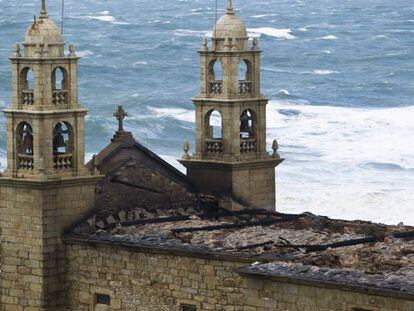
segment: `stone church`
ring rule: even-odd
[[[266,106],[269,100],[260,93],[260,47],[257,39],[249,40],[245,25],[235,13],[231,0],[225,13],[214,26],[211,40],[203,39],[199,52],[201,61],[200,94],[193,99],[196,116],[196,142],[194,154],[185,140],[181,162],[188,170],[185,176],[136,140],[122,125],[127,113],[120,107],[114,112],[119,127],[107,147],[85,164],[85,135],[84,122],[87,110],[78,103],[77,76],[78,57],[74,45],[69,45],[67,52],[62,34],[47,14],[45,0],[42,0],[41,13],[28,29],[22,49],[18,44],[11,59],[13,91],[11,106],[3,111],[7,121],[7,170],[0,174],[0,201],[1,311],[157,310],[188,311],[212,310],[255,311],[263,310],[300,311],[414,311],[414,228],[403,226],[388,226],[366,222],[334,220],[310,214],[285,214],[275,211],[275,169],[282,161],[275,140],[269,153],[266,143]],[[218,113],[222,120],[221,132],[212,126],[211,119]],[[248,69],[243,77],[238,76],[241,64]]]

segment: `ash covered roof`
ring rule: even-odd
[[[67,240],[100,242],[111,245],[170,251],[205,256],[236,258],[259,263],[243,268],[240,273],[256,276],[294,278],[321,283],[333,283],[364,288],[369,287],[399,293],[414,295],[414,228],[406,226],[389,226],[367,222],[335,220],[307,213],[298,215],[284,214],[246,207],[229,198],[221,198],[197,193],[185,181],[182,176],[169,167],[161,160],[148,153],[147,149],[137,148],[128,134],[128,142],[120,147],[117,138],[108,149],[97,157],[102,169],[109,173],[99,186],[96,208],[82,220],[73,226],[65,235]],[[221,202],[231,200],[237,211],[226,210]]]
[[[141,247],[150,247],[225,255],[251,259],[262,264],[246,268],[242,273],[275,275],[343,283],[349,283],[414,294],[414,228],[403,226],[389,226],[360,221],[349,221],[335,220],[310,214],[288,215],[257,209],[230,211],[220,208],[220,201],[213,197],[199,195],[192,193],[189,202],[177,208],[167,204],[168,199],[162,204],[155,198],[156,205],[144,204],[129,205],[127,209],[100,208],[98,212],[88,217],[68,235],[74,238],[89,239],[95,241]],[[117,176],[126,183],[131,180],[131,171],[124,167]],[[157,194],[141,188],[135,195],[143,198]],[[129,163],[129,168],[139,165]]]

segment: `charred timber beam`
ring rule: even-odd
[[[278,223],[290,221],[295,220],[301,217],[299,214],[294,216],[276,219],[269,219],[258,221],[242,223],[235,223],[216,225],[211,226],[195,227],[180,228],[172,229],[172,233],[194,232],[199,231],[210,231],[226,229],[234,229],[247,227],[260,226],[267,226]]]
[[[307,252],[322,251],[331,248],[338,248],[342,247],[353,246],[361,244],[371,243],[375,243],[379,241],[378,237],[371,236],[371,237],[362,238],[358,239],[353,239],[334,243],[322,245],[319,245],[305,246]],[[299,248],[301,247],[300,245]]]
[[[117,223],[109,224],[105,226],[105,229],[112,229],[114,228],[118,225],[125,227],[137,225],[150,224],[162,223],[171,222],[183,221],[190,220],[190,216],[172,216],[168,217],[163,217],[155,218],[141,219],[133,221],[127,222],[121,222]]]
[[[414,236],[414,231],[407,231],[409,232],[405,232],[395,233],[393,236],[396,238],[413,238]]]

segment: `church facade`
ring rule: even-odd
[[[127,113],[119,106],[114,114],[119,126],[109,145],[85,164],[84,119],[88,111],[78,103],[77,80],[77,54],[72,44],[66,52],[62,34],[47,14],[45,0],[42,0],[41,14],[29,28],[22,49],[18,44],[11,59],[13,91],[11,106],[3,111],[7,121],[7,170],[0,175],[1,289],[0,311],[163,310],[186,311],[213,310],[242,310],[246,311],[273,310],[414,311],[414,287],[413,228],[336,220],[309,214],[292,215],[275,212],[275,168],[284,160],[279,156],[277,140],[273,141],[271,152],[266,151],[266,107],[268,100],[260,92],[260,51],[258,39],[249,40],[246,27],[235,13],[230,0],[226,12],[214,25],[211,42],[204,38],[199,52],[201,61],[201,92],[193,99],[196,116],[196,144],[194,153],[190,154],[188,141],[184,142],[184,154],[180,161],[188,170],[184,175],[140,143],[122,126]],[[222,126],[213,126],[217,118]]]

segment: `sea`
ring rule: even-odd
[[[410,0],[233,0],[237,14],[245,21],[250,37],[258,37],[262,51],[262,92],[271,99],[267,109],[267,137],[269,151],[273,138],[278,140],[281,154],[286,160],[277,168],[277,209],[286,213],[309,212],[336,218],[366,220],[391,224],[414,224],[414,2]],[[216,16],[216,0],[65,0],[63,26],[65,41],[76,45],[78,55],[82,57],[79,64],[79,100],[90,111],[86,121],[86,146],[88,159],[108,144],[118,125],[112,115],[117,105],[123,105],[129,115],[124,125],[137,140],[183,171],[176,159],[181,157],[183,140],[187,137],[194,151],[194,109],[191,98],[199,92],[199,57],[197,53],[203,35],[210,35]],[[23,42],[26,30],[39,10],[41,0],[0,1],[0,108],[8,107],[11,99],[11,66],[9,60],[15,44]],[[47,0],[48,14],[61,26],[62,0]],[[5,118],[0,117],[0,155],[3,168],[5,164]],[[224,14],[226,0],[217,0],[217,16]]]

